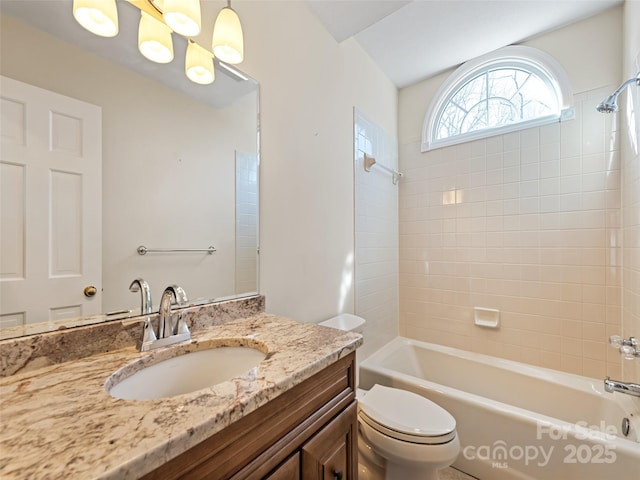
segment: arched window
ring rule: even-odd
[[[423,130],[422,151],[556,121],[572,118],[573,112],[570,106],[572,95],[567,76],[561,66],[550,56],[536,49],[520,46],[510,46],[466,63],[457,69],[440,88],[434,98],[426,115]]]

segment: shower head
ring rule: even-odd
[[[617,99],[617,95],[610,95],[599,104],[596,108],[597,111],[601,113],[613,113],[618,110]]]
[[[616,89],[616,91],[601,102],[596,108],[597,111],[601,113],[612,113],[618,111],[617,98],[624,89],[628,86],[634,83],[640,87],[640,71],[636,77],[630,79],[626,81]]]

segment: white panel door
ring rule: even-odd
[[[101,254],[102,250],[101,237],[102,208],[101,195],[101,108],[5,77],[0,76],[0,214],[0,327],[51,321],[72,316],[89,315],[101,313]],[[98,291],[93,297],[85,296],[84,289],[92,284]]]

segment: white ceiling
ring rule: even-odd
[[[338,42],[353,36],[398,88],[403,88],[476,57],[508,45],[513,44],[599,13],[623,2],[622,0],[377,0],[305,0],[311,10]]]

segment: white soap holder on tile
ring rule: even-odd
[[[487,328],[498,328],[499,324],[500,316],[500,311],[496,309],[492,309],[479,307],[474,307],[474,321],[476,325]]]

